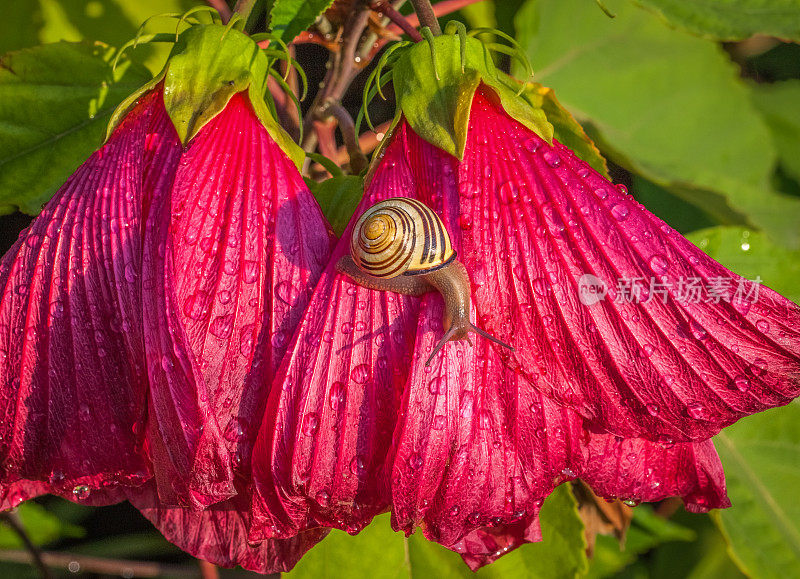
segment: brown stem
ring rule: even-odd
[[[232,13],[226,2],[223,0],[206,0],[206,3],[213,8],[216,9],[222,19],[223,23],[227,23],[230,19]]]
[[[0,513],[0,519],[5,523],[19,536],[26,548],[29,555],[30,559],[37,568],[44,579],[50,579],[52,576],[48,568],[43,560],[41,550],[33,542],[30,538],[18,514],[14,511]]]
[[[361,150],[358,139],[355,132],[355,125],[353,119],[344,107],[338,102],[330,102],[323,110],[323,114],[326,113],[334,117],[337,121],[344,143],[349,155],[351,172],[357,174],[367,167],[368,161],[366,157]]]
[[[423,39],[419,32],[404,16],[385,0],[378,0],[372,2],[370,6],[375,11],[383,15],[405,32],[414,42],[419,42]]]
[[[441,35],[441,29],[433,9],[429,0],[410,0],[418,17],[421,25],[429,27],[431,31],[434,35]]]
[[[198,564],[200,569],[200,573],[201,579],[219,579],[220,576],[218,568],[213,564],[207,561],[202,560],[198,560]]]
[[[237,1],[234,7],[233,12],[240,14],[244,19],[245,27],[258,0],[237,0]]]
[[[42,552],[42,561],[48,567],[68,570],[73,573],[79,572],[128,577],[183,577],[196,579],[198,575],[196,567],[149,562],[93,557],[62,552]],[[0,561],[28,564],[33,562],[30,552],[19,550],[0,550]]]

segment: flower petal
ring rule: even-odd
[[[138,274],[141,266],[142,190],[146,136],[152,121],[152,97],[146,97],[115,132],[107,143],[74,173],[11,250],[3,257],[0,273],[0,443],[0,495],[15,481],[47,482],[50,492],[89,496],[92,490],[117,484],[140,484],[149,477],[149,463],[142,449],[147,388],[141,322],[141,302]]]
[[[235,495],[236,473],[248,473],[253,440],[267,399],[264,384],[269,384],[330,251],[332,236],[317,205],[293,164],[268,134],[242,95],[234,96],[223,111],[204,127],[184,152],[173,183],[156,189],[145,244],[145,321],[154,421],[154,448],[162,498],[205,506]]]
[[[356,532],[388,507],[387,496],[381,485],[383,464],[394,427],[412,349],[419,299],[360,287],[334,269],[338,259],[348,251],[353,219],[334,251],[329,265],[322,276],[275,380],[254,453],[254,519],[250,540],[290,536],[309,526],[324,525]],[[355,215],[375,202],[415,189],[405,158],[404,136],[397,134],[388,148]]]
[[[245,491],[233,498],[213,505],[202,511],[195,511],[188,508],[164,506],[160,501],[154,485],[148,484],[140,489],[129,491],[129,500],[168,540],[183,550],[200,559],[225,567],[239,566],[252,571],[263,574],[288,572],[306,552],[327,534],[327,530],[314,529],[287,539],[267,540],[256,546],[248,546],[246,529],[249,518],[249,498]]]
[[[485,88],[477,92],[471,114],[467,147],[459,175],[464,262],[474,283],[477,309],[486,330],[517,347],[513,358],[537,389],[582,413],[594,427],[630,438],[704,440],[743,416],[790,401],[800,393],[800,308],[767,288],[761,288],[757,299],[736,292],[738,288],[752,289],[740,277],[723,268],[556,142],[552,147],[504,113]],[[639,303],[616,289],[619,281],[639,279],[647,293]],[[702,301],[682,294],[685,285],[694,281],[707,288]],[[606,299],[579,291],[588,278],[596,289],[608,288]],[[430,163],[439,163],[447,155],[441,151]]]
[[[694,512],[705,512],[713,508],[726,508],[730,506],[726,491],[723,469],[711,440],[692,443],[656,443],[641,439],[623,439],[607,434],[590,434],[584,463],[575,467],[578,474],[597,494],[608,499],[619,498],[635,502],[655,502],[671,496],[679,496],[684,500],[687,510]]]

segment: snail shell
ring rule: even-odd
[[[389,279],[405,274],[416,274],[425,273],[447,266],[456,256],[444,225],[434,211],[419,201],[408,198],[391,198],[371,206],[356,222],[351,239],[350,251],[355,263],[368,274]]]
[[[471,290],[467,269],[457,260],[444,224],[432,209],[419,201],[408,198],[391,198],[369,207],[357,221],[353,229],[350,245],[350,255],[344,255],[337,264],[337,270],[345,274],[358,284],[373,289],[418,296],[430,291],[438,291],[446,301],[443,322],[446,331],[426,362],[426,367],[447,341],[469,339],[468,332],[474,332],[509,349],[513,348],[472,324],[469,319]]]

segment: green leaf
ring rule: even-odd
[[[713,227],[688,234],[687,238],[693,242],[711,257],[745,278],[752,279],[760,277],[763,283],[796,303],[800,303],[800,286],[797,282],[800,277],[800,251],[787,249],[773,243],[764,234],[739,227]]]
[[[792,40],[800,40],[800,2],[796,0],[715,0],[711,2],[688,2],[684,0],[633,0],[637,3],[658,14],[671,24],[703,36],[721,40],[738,40],[747,38],[755,34],[769,35]]]
[[[17,514],[29,537],[35,545],[44,545],[62,538],[79,538],[84,535],[84,531],[81,527],[64,522],[49,512],[43,507],[33,502],[27,502],[17,507]],[[0,523],[0,548],[7,549],[16,549],[25,548],[24,544],[17,533],[5,524]]]
[[[714,519],[728,540],[731,555],[745,574],[754,577],[783,579],[800,577],[800,503],[797,499],[797,490],[800,486],[800,404],[796,401],[784,407],[748,417],[727,428],[714,439],[726,473],[727,488],[733,507],[714,513]]]
[[[310,27],[323,12],[332,4],[334,0],[274,0],[270,12],[269,21],[272,32],[287,43],[291,41],[301,32]]]
[[[202,0],[99,0],[88,1],[66,0],[37,0],[24,2],[7,2],[4,8],[4,17],[0,22],[0,53],[31,47],[38,44],[62,41],[76,42],[87,39],[92,42],[98,40],[113,46],[120,46],[135,36],[140,25],[146,18],[163,13],[182,13],[195,6],[203,5]],[[169,52],[169,47],[162,45],[143,45],[133,52],[133,60],[144,64],[153,72],[160,71]],[[168,20],[160,20],[161,28],[155,27],[161,31],[175,28]]]
[[[376,517],[375,521],[357,536],[352,537],[341,531],[335,530],[307,554],[287,576],[290,579],[340,577],[344,568],[350,577],[369,577],[373,579],[392,579],[401,577],[506,578],[524,577],[539,579],[577,577],[586,571],[585,542],[582,522],[577,512],[577,505],[568,485],[562,485],[545,501],[540,514],[543,539],[542,543],[526,544],[475,573],[471,572],[458,555],[435,543],[428,542],[419,531],[407,539],[391,530],[388,514]]]
[[[752,95],[754,103],[766,122],[771,132],[772,141],[776,148],[781,165],[787,173],[800,182],[800,105],[800,80],[792,80],[770,84],[760,84],[752,86]]]
[[[34,216],[71,173],[101,144],[110,115],[123,99],[150,78],[147,69],[123,59],[114,71],[110,68],[115,50],[99,43],[66,43],[62,42],[10,53],[0,58],[0,207],[12,206]]]
[[[531,83],[526,87],[525,96],[534,106],[542,108],[548,120],[554,127],[554,137],[563,144],[571,149],[580,158],[598,172],[608,178],[608,170],[606,162],[595,145],[586,134],[583,128],[568,111],[558,101],[553,90],[536,83]]]
[[[627,532],[624,549],[620,548],[619,542],[616,538],[606,535],[598,535],[596,540],[594,556],[589,567],[588,578],[608,577],[617,573],[636,560],[638,556],[649,551],[659,545],[669,542],[679,541],[684,542],[693,540],[695,536],[693,531],[654,514],[653,509],[645,504],[634,509],[634,517],[630,527]]]
[[[619,0],[609,0],[605,3],[617,16],[613,20],[581,0],[528,0],[516,18],[519,39],[538,72],[535,80],[556,90],[561,103],[580,120],[606,157],[706,209],[728,202],[713,213],[726,223],[753,224],[790,246],[800,247],[800,199],[771,192],[770,179],[776,158],[767,127],[753,107],[747,87],[739,77],[739,72],[718,45],[671,29],[656,16]]]
[[[362,177],[353,175],[334,176],[319,183],[310,183],[311,189],[321,208],[324,215],[332,227],[336,235],[340,237],[352,216],[363,195],[364,187],[364,181]]]

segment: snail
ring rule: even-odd
[[[353,229],[350,244],[350,255],[343,256],[337,263],[337,270],[351,278],[357,284],[367,288],[416,296],[432,291],[440,291],[446,305],[442,324],[447,329],[426,362],[427,367],[446,342],[465,339],[472,345],[467,332],[472,331],[513,351],[512,347],[472,324],[469,319],[471,288],[466,268],[456,258],[448,233],[441,220],[431,208],[414,199],[397,197],[388,199],[371,206],[358,219]]]

